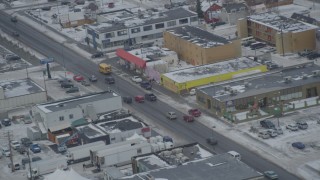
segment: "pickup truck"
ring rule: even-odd
[[[152,93],[149,93],[145,94],[145,99],[149,101],[156,101],[157,99],[157,97]]]

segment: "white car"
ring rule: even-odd
[[[9,157],[11,153],[10,152],[9,148],[5,146],[4,145],[1,149],[3,155],[7,157]]]
[[[139,76],[134,76],[131,78],[133,82],[139,83],[143,81],[142,80]]]
[[[286,126],[286,129],[288,129],[292,131],[298,131],[298,126],[294,124],[290,124]]]
[[[21,145],[20,144],[18,141],[13,140],[10,142],[10,146],[15,150],[19,149]]]
[[[167,118],[171,120],[176,119],[177,119],[177,116],[175,112],[168,112],[166,115]]]
[[[196,94],[196,90],[195,89],[191,89],[189,93],[190,96],[192,96]]]

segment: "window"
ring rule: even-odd
[[[121,30],[123,31],[118,31],[117,34],[118,36],[122,36],[127,35],[127,30]]]
[[[109,32],[111,33],[106,33],[105,36],[105,38],[108,38],[115,37],[115,33],[113,32]]]
[[[143,31],[148,31],[152,30],[152,25],[148,25],[150,26],[145,26],[143,27]]]
[[[73,119],[74,116],[72,115],[74,114],[70,114],[69,117],[69,119]]]
[[[167,26],[169,27],[174,26],[176,25],[176,21],[169,21],[171,22],[167,22]]]
[[[140,27],[136,28],[131,29],[131,33],[139,33],[140,31]]]
[[[110,141],[113,141],[117,139],[114,137],[110,139],[112,140]]]
[[[240,10],[241,11],[245,11],[245,7],[241,7]]]
[[[198,17],[191,17],[190,20],[191,22],[195,22],[198,21]]]
[[[186,17],[185,19],[181,19],[179,20],[179,24],[184,24],[188,23],[188,19]]]
[[[64,119],[64,116],[60,116],[59,119],[61,121],[65,120]]]
[[[137,149],[137,154],[141,154],[142,153],[142,149],[140,148]]]
[[[230,12],[232,13],[236,13],[236,9],[232,9]]]
[[[164,27],[164,23],[160,23],[155,25],[155,29],[165,28]]]

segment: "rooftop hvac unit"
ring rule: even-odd
[[[231,89],[230,92],[231,95],[236,95],[237,94],[237,90],[235,89]]]
[[[224,90],[227,91],[229,91],[231,89],[230,85],[226,85],[225,87],[224,85]]]
[[[287,76],[285,77],[284,78],[284,82],[286,83],[291,82],[292,79],[291,76]]]
[[[249,87],[249,82],[244,82],[244,86],[247,87]]]
[[[313,72],[312,70],[312,74],[315,78],[316,77],[320,75],[320,70],[314,70]]]

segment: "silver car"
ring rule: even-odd
[[[167,116],[167,118],[171,120],[176,119],[177,119],[177,116],[175,112],[168,112],[166,116]]]
[[[288,124],[286,127],[286,129],[288,129],[292,131],[298,131],[298,126],[295,124]]]
[[[267,130],[267,131],[271,138],[272,137],[273,138],[278,136],[278,133],[274,130],[271,129]]]

